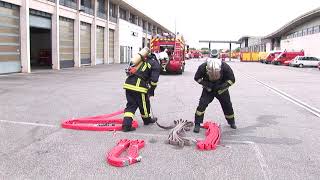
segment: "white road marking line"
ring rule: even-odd
[[[300,100],[299,100],[284,92],[265,83],[249,75],[242,73],[240,73],[254,80],[260,84],[267,88],[276,94],[293,103],[301,107],[318,117],[320,117],[320,110]]]
[[[138,135],[142,136],[146,136],[159,137],[166,137],[167,139],[168,135],[154,134],[145,133],[133,132],[127,132],[117,131],[116,134],[123,134],[121,135],[126,134],[135,135],[140,136]]]
[[[36,126],[45,127],[55,128],[59,128],[59,126],[55,125],[46,124],[36,123],[22,122],[12,121],[4,120],[0,120],[1,123],[15,124],[26,125]]]
[[[263,174],[265,180],[269,180],[270,178],[271,173],[264,157],[259,147],[255,142],[249,141],[224,141],[222,142],[230,143],[234,143],[247,144],[251,146],[254,151],[255,154],[259,162],[260,167]]]

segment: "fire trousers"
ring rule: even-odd
[[[147,123],[151,121],[150,110],[150,101],[148,95],[145,93],[138,92],[130,90],[126,90],[126,96],[127,102],[126,107],[124,113],[124,118],[123,125],[132,125],[133,117],[137,109],[138,108],[139,108],[142,119],[145,123]]]
[[[225,116],[225,117],[229,124],[234,124],[235,122],[234,113],[232,105],[230,98],[230,95],[228,90],[225,91],[221,94],[219,94],[215,92],[209,92],[205,89],[203,89],[195,115],[195,124],[199,123],[197,124],[203,123],[203,122],[205,111],[208,106],[213,100],[216,97],[219,101]]]

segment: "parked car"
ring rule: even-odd
[[[284,61],[289,61],[294,59],[294,58],[298,56],[302,56],[306,55],[304,53],[304,51],[296,52],[292,52],[284,51],[275,58],[274,59],[273,61],[272,59],[272,64],[279,65],[283,64],[286,62]],[[288,65],[287,63],[286,65]]]
[[[318,64],[318,68],[320,71],[320,61]]]
[[[315,67],[319,66],[320,59],[316,58],[317,57],[305,56],[297,56],[290,65],[294,67],[299,67],[301,68],[307,66],[311,67]]]

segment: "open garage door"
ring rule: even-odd
[[[103,64],[104,56],[104,28],[99,26],[97,26],[96,32],[97,30],[96,37],[97,38],[96,41],[97,45],[96,46],[96,64]]]
[[[60,68],[65,68],[74,67],[74,21],[71,19],[60,17],[59,20],[59,31],[60,29],[59,38],[59,42],[60,60]]]
[[[115,43],[113,42],[115,41],[114,36],[115,32],[113,31],[115,30],[109,29],[109,63],[114,63],[114,57],[115,59],[114,54],[115,49],[114,47]]]
[[[91,65],[91,25],[87,23],[81,22],[81,27],[80,40],[81,52],[80,50],[81,56],[81,65]]]
[[[0,74],[5,73],[21,72],[21,68],[20,47],[20,32],[19,28],[20,26],[20,22],[19,7],[11,4],[0,1]]]
[[[31,69],[51,69],[52,67],[52,51],[51,47],[52,43],[51,36],[51,15],[45,12],[38,11],[36,10],[30,9],[30,15],[29,19],[30,27],[30,57]]]

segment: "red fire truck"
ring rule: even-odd
[[[168,59],[164,59],[160,60],[160,64],[162,68],[162,72],[176,73],[181,74],[184,72],[185,62],[185,44],[184,40],[182,36],[177,35],[176,37],[156,37],[152,39],[150,44],[151,50],[154,53],[160,53],[167,49]]]

